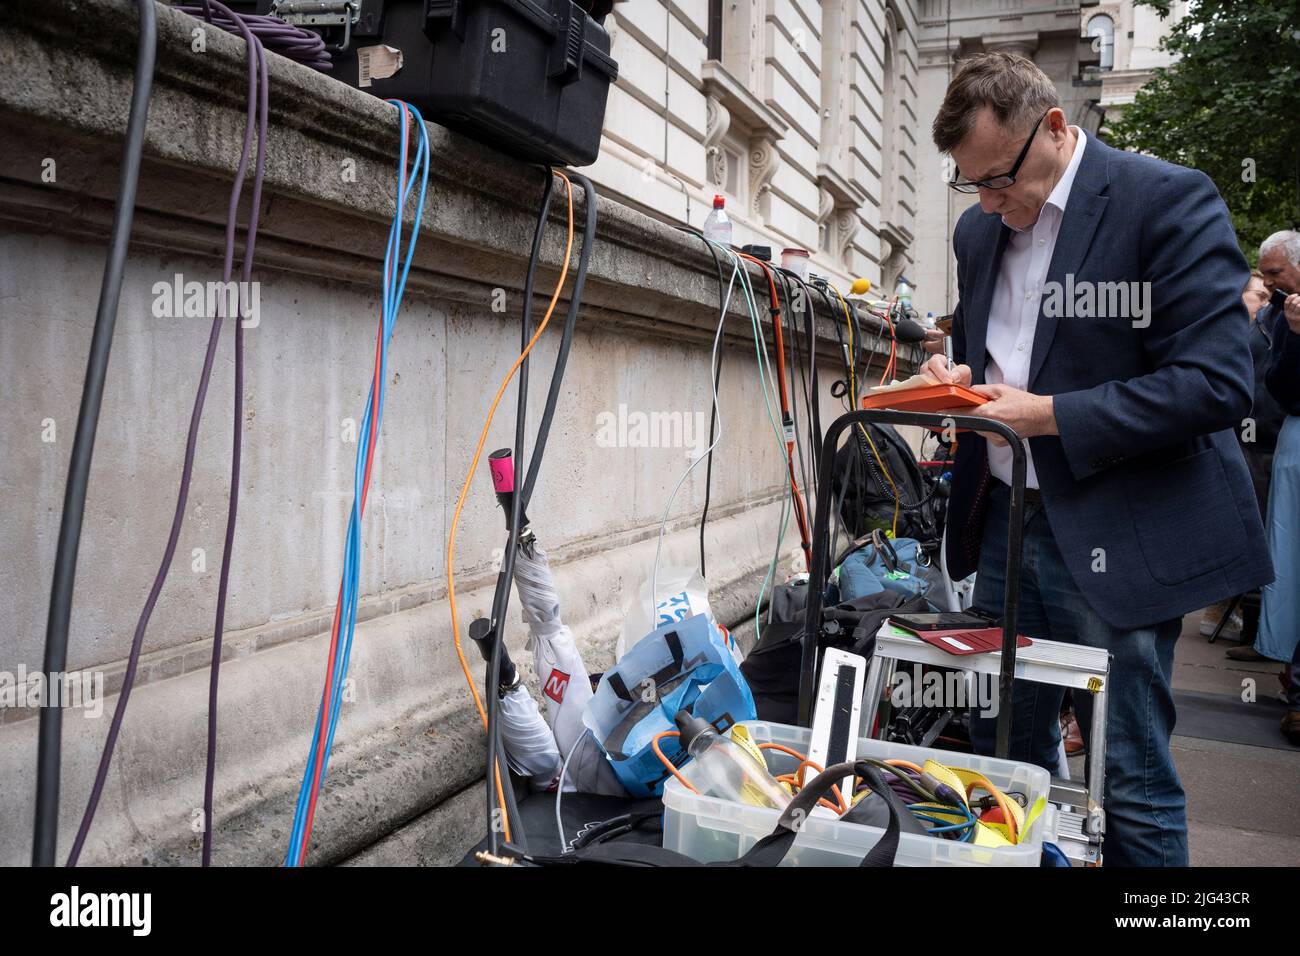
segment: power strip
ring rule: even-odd
[[[823,654],[820,680],[815,701],[809,759],[824,768],[856,759],[867,661],[864,657],[829,647]],[[839,785],[846,802],[851,801],[853,777],[848,775]],[[819,807],[812,811],[816,815],[835,816],[829,810]]]

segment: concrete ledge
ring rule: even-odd
[[[129,97],[137,18],[131,0],[83,0],[74,6],[19,5],[0,40],[0,136],[18,151],[1,181],[0,216],[82,235],[106,236]],[[375,286],[392,209],[393,161],[400,144],[393,106],[275,54],[269,55],[270,111],[264,203],[258,241],[258,272],[277,268]],[[246,69],[243,40],[208,28],[206,53],[191,52],[191,31],[203,23],[160,4],[158,60],[147,131],[134,237],[140,246],[218,254],[230,177],[236,168],[244,124]],[[521,289],[520,256],[529,244],[542,173],[432,123],[428,125],[432,159],[423,230],[408,289],[481,305],[495,288]],[[595,319],[650,334],[706,341],[717,316],[717,284],[713,260],[697,238],[617,203],[601,199],[598,231],[584,304]],[[833,318],[819,301],[821,347],[829,358],[839,356]],[[554,269],[563,254],[563,230],[551,229],[542,260]],[[44,157],[59,158],[57,183],[41,182]],[[554,274],[541,271],[539,288],[553,284]],[[909,346],[902,357],[904,365],[921,354]],[[583,207],[580,189],[575,215],[580,225]],[[867,327],[875,334],[881,323],[866,316]],[[551,204],[558,223],[562,199]],[[355,181],[342,176],[347,162]],[[730,339],[745,341],[741,328]]]

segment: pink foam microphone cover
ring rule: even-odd
[[[488,457],[494,489],[498,493],[509,493],[515,491],[515,475],[512,454],[507,448]]]

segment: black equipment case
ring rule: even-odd
[[[333,77],[380,97],[403,99],[418,108],[426,117],[523,160],[577,166],[592,164],[598,154],[609,85],[617,79],[618,65],[610,56],[610,37],[602,24],[611,2],[560,0],[356,0],[324,5],[344,8],[342,26],[324,26],[322,16],[307,11],[321,5],[300,0],[260,0],[259,9],[323,33],[332,47]]]

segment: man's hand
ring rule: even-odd
[[[969,386],[971,382],[971,369],[966,365],[957,365],[949,370],[946,357],[941,354],[931,357],[922,367],[919,372],[937,384],[955,384]]]
[[[991,401],[965,410],[965,414],[999,421],[1009,426],[1022,438],[1059,434],[1055,417],[1052,396],[1042,396],[1001,384],[975,385],[972,390],[988,397]],[[997,435],[985,434],[987,440],[998,445],[1005,445],[1006,441]]]
[[[925,338],[921,344],[924,350],[933,355],[945,355],[944,339],[947,337],[941,330],[935,329],[925,329]]]
[[[1284,315],[1291,331],[1295,334],[1300,335],[1300,293],[1288,295],[1284,303]]]

